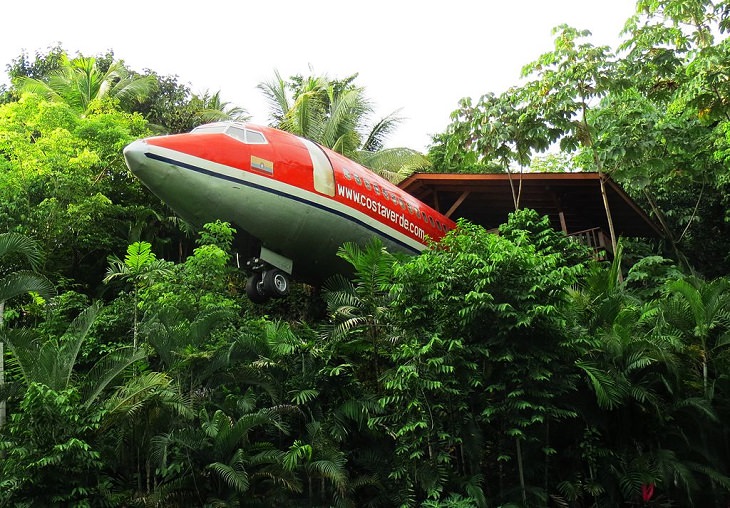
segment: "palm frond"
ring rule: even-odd
[[[288,96],[286,83],[281,76],[277,69],[274,71],[275,77],[273,80],[261,83],[257,87],[265,96],[269,105],[271,120],[274,126],[281,128],[291,109],[290,104],[290,100]]]
[[[401,148],[382,149],[377,151],[367,151],[363,150],[359,151],[355,154],[355,158],[362,164],[367,167],[380,176],[395,184],[397,184],[415,172],[428,170],[431,165],[430,161],[426,156],[415,150],[401,147]]]
[[[382,150],[384,147],[385,140],[398,126],[404,119],[398,115],[399,111],[395,111],[379,120],[371,129],[365,141],[362,145],[361,149],[366,152],[376,152]]]
[[[169,391],[171,380],[166,374],[157,372],[148,372],[140,375],[132,379],[124,385],[119,387],[114,394],[107,399],[104,404],[106,411],[110,418],[132,417],[142,409],[147,404],[160,397],[165,392]],[[175,397],[170,397],[171,402],[175,402]],[[166,397],[161,397],[162,400],[169,399]],[[173,406],[177,407],[174,403]]]
[[[7,344],[12,354],[12,361],[19,370],[25,382],[26,386],[35,380],[33,376],[35,361],[38,357],[41,345],[37,333],[34,329],[21,328],[13,329],[0,328],[0,340]]]
[[[330,86],[329,92],[329,114],[325,122],[320,142],[325,145],[347,156],[354,152],[360,145],[360,140],[356,130],[363,117],[372,110],[372,106],[363,94],[363,90],[359,88],[352,88],[343,90],[336,94]]]
[[[0,279],[0,302],[6,301],[21,295],[33,292],[45,297],[50,297],[55,293],[55,289],[52,283],[44,276],[34,272],[28,271],[16,271],[8,274]]]
[[[40,266],[44,258],[42,251],[36,241],[24,235],[17,233],[9,232],[0,234],[0,259],[3,259],[4,257],[16,254],[24,258],[30,265],[33,270],[37,270]]]
[[[593,363],[585,361],[578,361],[575,365],[585,372],[592,385],[599,407],[606,409],[613,409],[618,406],[626,394],[624,386],[617,382],[615,378]]]
[[[79,352],[82,345],[102,306],[102,302],[96,302],[85,309],[72,321],[67,330],[61,338],[58,350],[58,359],[62,373],[65,379],[64,385],[68,384]]]
[[[243,462],[239,457],[234,457],[232,465],[216,462],[208,465],[207,467],[220,478],[230,487],[241,494],[246,492],[249,488],[249,482],[248,475]],[[237,451],[243,453],[240,449]]]
[[[130,347],[124,347],[111,352],[99,359],[84,377],[84,386],[82,394],[84,403],[84,407],[89,407],[94,404],[98,397],[109,385],[116,377],[132,364],[145,358],[147,353],[140,349],[135,350]]]
[[[344,494],[347,489],[348,478],[345,466],[346,460],[343,454],[340,453],[330,459],[326,460],[316,460],[308,462],[305,467],[310,475],[323,478],[330,481],[340,494]]]

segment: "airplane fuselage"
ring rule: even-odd
[[[304,282],[319,282],[343,268],[335,253],[344,242],[364,243],[374,236],[379,237],[388,249],[416,254],[427,247],[427,238],[437,240],[456,225],[452,221],[359,164],[337,153],[305,139],[277,129],[231,122],[203,125],[190,133],[137,140],[125,148],[124,154],[129,168],[155,194],[185,220],[198,226],[217,220],[228,221],[261,244],[263,260]]]

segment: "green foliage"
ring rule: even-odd
[[[190,85],[178,83],[178,76],[161,76],[151,70],[145,70],[144,77],[153,80],[156,84],[154,88],[146,98],[134,106],[134,111],[142,114],[149,122],[153,131],[160,133],[179,133],[188,132],[199,125],[210,122],[228,120],[237,120],[244,121],[248,120],[248,114],[244,108],[233,105],[223,100],[219,92],[212,93],[208,91],[198,94],[191,92]]]
[[[79,393],[73,388],[54,390],[42,384],[33,382],[28,387],[17,413],[12,416],[0,440],[0,453],[4,454],[0,468],[0,503],[9,506],[69,506],[101,506],[108,497],[109,481],[102,472],[104,465],[100,452],[90,443],[99,424],[97,419],[79,404]]]
[[[595,169],[617,181],[663,225],[664,243],[618,242],[611,263],[599,263],[533,211],[518,210],[495,236],[466,222],[420,256],[398,260],[379,245],[343,245],[339,255],[352,266],[351,276],[333,278],[324,287],[325,322],[315,321],[305,309],[315,297],[303,289],[297,298],[254,309],[242,301],[242,278],[230,261],[235,230],[222,221],[206,225],[196,241],[127,170],[120,152],[127,143],[150,132],[183,132],[204,121],[241,115],[216,93],[193,94],[175,78],[122,70],[112,54],[69,60],[60,48],[14,61],[9,70],[16,86],[34,79],[57,91],[45,97],[11,88],[0,101],[0,222],[1,300],[35,287],[29,277],[10,293],[9,277],[30,267],[58,281],[60,295],[12,301],[2,333],[8,369],[0,397],[8,402],[10,420],[0,430],[0,505],[151,506],[635,506],[653,484],[652,506],[711,506],[724,504],[730,491],[727,423],[730,419],[730,304],[727,297],[728,178],[727,41],[712,39],[728,27],[727,2],[649,0],[629,22],[622,53],[589,44],[587,32],[558,26],[554,48],[525,67],[525,84],[501,94],[461,100],[446,133],[437,136],[431,153],[435,167],[463,171],[509,171],[513,173],[515,209],[519,209],[519,171]],[[264,90],[274,103],[274,123],[315,139],[397,178],[424,163],[419,155],[404,149],[383,150],[385,136],[398,122],[391,114],[372,127],[365,122],[370,105],[354,78],[276,77]],[[67,85],[85,82],[94,93],[108,77],[113,88],[139,80],[158,83],[150,95],[106,97],[77,93]],[[693,266],[708,278],[683,276],[678,267]],[[108,303],[88,305],[100,296]]]
[[[34,240],[18,233],[2,233],[0,237],[0,283],[0,329],[4,323],[5,302],[18,296],[32,292],[40,296],[49,296],[55,291],[52,283],[42,275],[33,271],[23,270],[14,270],[13,262],[25,261],[34,269],[38,268],[43,259],[43,254]]]
[[[100,357],[90,369],[80,376],[75,371],[80,350],[101,306],[97,302],[84,310],[73,320],[64,334],[59,337],[39,337],[34,329],[24,328],[0,330],[0,337],[8,346],[12,354],[9,368],[16,378],[27,388],[34,383],[42,384],[54,390],[61,391],[76,385],[83,397],[80,402],[87,408],[93,405],[101,393],[128,367],[145,356],[143,352],[128,348],[114,350]]]
[[[46,255],[44,270],[83,282],[96,281],[103,268],[103,260],[110,251],[127,244],[124,237],[125,223],[144,200],[142,186],[131,177],[123,161],[121,148],[146,131],[141,117],[104,109],[95,110],[82,117],[65,104],[45,101],[35,95],[25,95],[18,101],[0,106],[0,150],[5,154],[0,165],[5,170],[0,172],[0,227],[34,237]]]
[[[241,305],[236,296],[236,282],[241,278],[239,273],[231,264],[231,247],[235,230],[226,223],[218,222],[205,225],[197,242],[199,245],[182,264],[174,265],[160,261],[159,270],[154,268],[155,280],[140,288],[140,301],[145,310],[152,315],[176,308],[185,316],[194,316],[201,312],[217,309],[237,310]]]
[[[225,252],[230,252],[236,230],[228,223],[218,220],[217,222],[205,224],[202,231],[200,233],[200,237],[197,241],[198,245],[203,246],[208,245],[217,247]]]
[[[62,101],[80,113],[88,112],[95,102],[109,98],[128,105],[145,98],[156,82],[149,77],[136,77],[131,75],[121,62],[112,62],[103,72],[98,66],[95,58],[78,57],[70,60],[64,53],[60,58],[58,67],[50,70],[40,78],[17,76],[13,84],[22,92],[36,93],[49,100]]]
[[[569,365],[578,352],[571,348],[561,311],[566,299],[566,288],[577,282],[584,266],[570,264],[569,256],[580,251],[559,234],[548,233],[533,212],[517,212],[505,228],[506,237],[488,234],[485,230],[462,221],[438,246],[395,269],[393,318],[406,335],[392,355],[393,366],[384,376],[385,394],[379,399],[386,416],[371,419],[371,426],[385,426],[395,439],[398,464],[390,476],[429,499],[438,499],[456,472],[466,474],[485,461],[496,470],[498,464],[516,456],[521,478],[522,442],[530,455],[539,449],[544,425],[576,416],[575,412],[559,403],[560,398],[575,389],[573,384],[577,374]],[[483,441],[488,440],[491,453],[484,456]],[[492,426],[502,429],[500,434],[489,433]]]

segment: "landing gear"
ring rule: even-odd
[[[245,290],[248,297],[253,303],[264,303],[271,298],[284,298],[289,294],[290,282],[289,277],[283,270],[273,268],[260,272],[256,272],[249,277],[247,281]]]
[[[289,294],[290,286],[290,276],[293,266],[293,261],[262,246],[260,256],[249,259],[246,263],[248,270],[253,273],[247,280],[246,289],[247,296],[255,303],[263,303],[272,298],[284,298]]]
[[[248,297],[253,303],[261,304],[266,302],[269,298],[264,292],[263,288],[262,275],[261,273],[253,273],[247,280],[245,290]]]
[[[290,284],[288,276],[284,271],[275,268],[275,269],[268,270],[263,272],[262,280],[264,293],[276,298],[282,298],[288,295]]]

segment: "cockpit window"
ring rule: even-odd
[[[246,142],[250,144],[265,144],[266,140],[263,134],[259,132],[247,129],[246,130]]]
[[[212,124],[207,124],[196,127],[191,131],[194,133],[224,133],[230,124],[220,123],[210,123]]]
[[[229,136],[234,138],[245,143],[246,141],[246,130],[242,128],[230,126],[223,132]]]
[[[229,122],[218,122],[216,123],[206,124],[194,128],[192,132],[197,133],[223,133],[244,143],[251,144],[265,144],[268,142],[262,133],[245,127],[241,124],[236,125]]]

